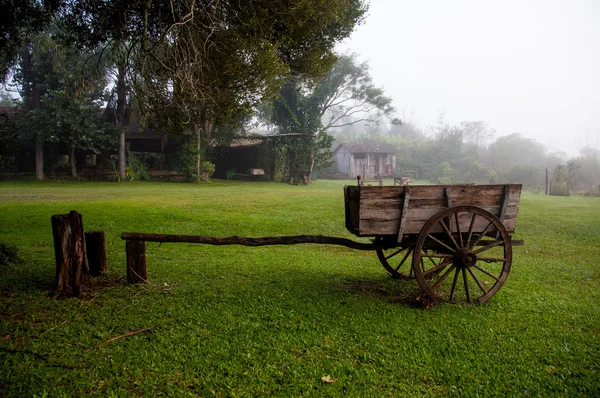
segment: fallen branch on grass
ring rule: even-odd
[[[94,349],[98,348],[114,341],[122,338],[131,336],[139,333],[146,332],[152,330],[152,328],[144,328],[146,329],[141,329],[137,330],[118,336],[112,338],[100,344],[96,345],[96,346],[85,350],[84,352],[88,352]]]

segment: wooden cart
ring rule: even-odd
[[[131,283],[146,282],[147,276],[144,242],[181,242],[216,245],[241,245],[252,246],[306,244],[325,244],[340,245],[359,250],[374,250],[385,269],[395,278],[415,277],[423,291],[434,301],[485,303],[498,291],[508,276],[512,260],[512,246],[521,242],[511,240],[510,233],[514,232],[520,199],[521,185],[472,185],[365,186],[360,185],[344,187],[346,228],[356,236],[373,238],[372,243],[358,242],[350,239],[317,235],[275,236],[253,238],[237,236],[221,237],[135,233],[124,233],[120,236],[126,241],[128,278]]]
[[[346,228],[358,237],[373,237],[378,257],[385,269],[395,278],[408,278],[414,275],[423,291],[434,301],[485,303],[500,289],[510,272],[512,259],[512,246],[523,241],[512,241],[510,234],[514,232],[519,208],[521,184],[493,185],[464,185],[364,186],[359,185],[344,187]]]

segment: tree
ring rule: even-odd
[[[320,163],[325,163],[330,156],[329,151],[333,139],[326,132],[322,125],[318,105],[299,85],[297,81],[289,79],[272,106],[271,122],[278,128],[277,138],[270,140],[272,144],[283,161],[290,183],[300,182],[307,184],[315,164],[315,160]]]
[[[299,76],[310,80],[322,76],[335,61],[333,49],[335,43],[348,36],[356,24],[361,21],[366,10],[363,0],[338,0],[326,2],[314,0],[297,0],[292,3],[272,0],[199,2],[185,0],[134,2],[123,0],[70,0],[64,14],[65,25],[91,42],[108,44],[122,39],[128,42],[128,64],[132,69],[129,77],[139,103],[145,114],[164,118],[168,124],[194,130],[199,147],[201,133],[210,138],[214,125],[250,112],[257,103],[274,97],[288,75]],[[201,152],[198,147],[198,167]]]
[[[489,146],[489,161],[492,168],[500,172],[504,172],[508,171],[513,167],[520,164],[525,164],[534,165],[541,170],[546,158],[546,151],[543,145],[532,139],[526,138],[518,134],[512,134],[506,136],[500,137]]]
[[[306,183],[310,182],[310,174],[316,165],[326,165],[331,157],[330,148],[333,139],[329,134],[330,129],[341,128],[367,122],[378,123],[382,117],[391,115],[394,110],[391,99],[382,95],[384,90],[374,87],[366,63],[356,64],[355,56],[344,55],[339,57],[336,63],[324,78],[313,84],[298,77],[290,76],[270,110],[266,112],[270,123],[277,128],[277,134],[296,137],[272,141],[284,146],[278,150],[288,156],[284,167],[287,169],[290,182],[299,181]]]
[[[392,115],[395,110],[392,104],[392,99],[385,96],[382,88],[375,87],[369,72],[368,62],[357,63],[356,54],[350,55],[341,55],[334,66],[324,79],[318,83],[312,95],[312,100],[318,108],[324,127],[327,130],[364,122],[379,123],[383,117]]]
[[[102,144],[99,140],[103,133],[100,108],[102,104],[105,84],[103,70],[97,68],[93,53],[86,54],[67,48],[55,40],[51,29],[35,36],[29,45],[25,46],[15,70],[15,79],[18,83],[23,101],[23,109],[18,118],[24,139],[33,139],[36,143],[36,178],[43,179],[43,149],[45,143],[61,143],[69,147],[72,177],[77,177],[75,154],[76,149],[97,151]]]
[[[62,0],[7,0],[2,2],[2,22],[0,25],[0,80],[4,81],[9,74],[23,45],[34,35],[42,31],[51,21],[54,14],[61,4]]]
[[[48,32],[34,35],[22,48],[18,58],[18,63],[15,67],[14,78],[19,87],[19,93],[23,101],[24,112],[20,116],[27,115],[21,119],[26,128],[22,130],[26,133],[24,138],[31,138],[35,143],[35,171],[36,179],[40,180],[44,179],[44,143],[46,136],[44,129],[46,120],[41,112],[41,101],[43,97],[49,90],[57,88],[59,83],[55,78],[54,70],[56,66],[58,57],[58,49]]]

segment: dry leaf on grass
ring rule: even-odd
[[[330,377],[328,374],[327,376],[323,376],[321,379],[321,380],[323,383],[327,383],[329,384],[334,383],[335,380]]]

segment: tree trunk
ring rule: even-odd
[[[308,175],[305,175],[305,184],[309,184],[310,183],[310,179],[314,168],[315,158],[315,150],[316,149],[312,148],[310,154],[310,162],[308,171]]]
[[[70,156],[71,175],[72,179],[76,179],[77,177],[77,167],[75,155],[75,148],[73,145],[71,148],[69,158]]]
[[[128,124],[128,120],[126,116],[126,108],[127,103],[126,100],[127,92],[125,80],[126,68],[125,64],[122,62],[118,64],[117,89],[117,97],[116,122],[120,129],[119,140],[119,178],[123,181],[126,177],[126,143],[125,136]]]
[[[126,243],[127,269],[127,279],[128,283],[143,283],[147,282],[148,278],[145,253],[145,245],[144,241],[132,241],[128,240]]]
[[[194,127],[196,135],[197,142],[197,146],[196,151],[197,149],[196,170],[196,179],[199,179],[201,174],[201,136],[202,130],[199,125],[197,121],[194,125]]]
[[[120,180],[125,180],[126,176],[126,157],[125,130],[121,129],[119,136],[119,176]]]
[[[105,242],[105,235],[104,231],[92,231],[85,233],[86,248],[90,275],[98,276],[107,271],[107,264]]]
[[[81,215],[75,211],[71,211],[69,214],[59,215],[53,215],[51,219],[54,241],[54,245],[56,261],[56,277],[57,289],[65,296],[74,296],[78,297],[82,294],[82,289],[88,281],[88,265],[86,255],[85,238],[82,219]]]
[[[36,180],[44,180],[44,153],[43,142],[42,138],[38,136],[35,141],[35,158]]]

